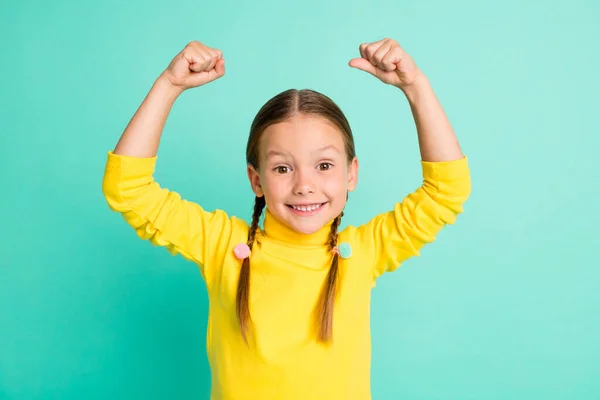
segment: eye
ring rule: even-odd
[[[319,164],[318,169],[321,171],[325,171],[330,169],[334,166],[330,163],[327,162]]]
[[[289,172],[289,168],[286,166],[278,166],[274,169],[277,173],[281,174],[284,174],[288,172]]]

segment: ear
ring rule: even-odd
[[[348,167],[348,191],[352,191],[355,189],[358,182],[358,172],[359,166],[357,157],[354,157],[354,158]]]
[[[257,197],[262,197],[264,194],[260,181],[260,176],[259,174],[251,164],[249,164],[247,168],[247,172],[248,176],[251,186],[252,190]]]

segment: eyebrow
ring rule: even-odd
[[[267,159],[276,156],[282,156],[284,157],[288,155],[288,153],[272,150],[268,152],[266,156]]]
[[[315,152],[323,152],[323,151],[331,149],[336,151],[336,152],[340,153],[338,149],[333,145],[328,145],[326,146],[316,150]]]
[[[273,150],[272,150],[267,153],[266,158],[268,158],[276,156],[282,156],[284,157],[290,155],[288,154],[290,153]],[[334,150],[339,153],[340,153],[338,149],[334,146],[332,145],[328,145],[314,151],[315,153],[319,153],[328,150]]]

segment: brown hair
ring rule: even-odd
[[[268,126],[287,120],[299,115],[308,115],[321,117],[326,119],[337,126],[344,136],[346,154],[349,162],[353,160],[355,156],[354,140],[350,126],[345,116],[339,107],[328,97],[318,92],[308,89],[299,90],[295,89],[289,89],[275,96],[265,103],[254,118],[250,131],[246,151],[246,159],[248,164],[253,166],[255,170],[259,171],[259,140],[262,133]],[[338,283],[338,254],[334,253],[331,267],[325,280],[315,314],[318,330],[317,339],[321,342],[329,342],[332,337],[334,300],[337,293]],[[243,261],[240,271],[236,299],[236,309],[242,335],[245,341],[251,322],[251,318],[249,310],[250,284],[250,261],[248,256]],[[254,210],[248,236],[247,245],[252,249],[260,218],[266,204],[263,196],[255,198]],[[328,246],[332,252],[337,244],[337,230],[341,221],[343,212],[332,221]]]

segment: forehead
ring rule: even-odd
[[[259,145],[261,158],[264,158],[271,151],[275,151],[288,153],[301,157],[315,152],[319,149],[329,146],[333,146],[341,154],[345,155],[345,144],[343,134],[337,126],[324,118],[311,116],[297,116],[292,119],[269,126],[261,136]]]

